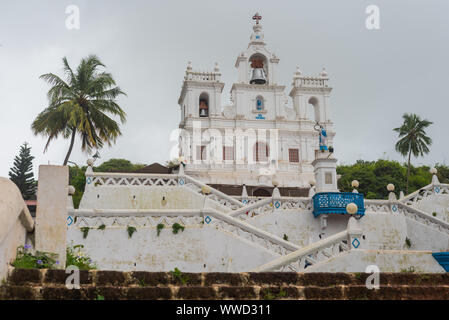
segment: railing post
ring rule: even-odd
[[[278,209],[281,205],[282,198],[280,194],[280,192],[277,186],[275,186],[273,190],[272,197],[272,202],[275,209]]]
[[[245,184],[243,184],[242,193],[242,203],[243,205],[247,205],[248,203],[248,196]]]
[[[348,232],[348,245],[350,249],[350,250],[355,249],[360,249],[362,244],[362,240],[361,238],[363,231],[361,227],[360,226],[360,222],[353,217],[351,217],[348,222],[347,230]]]

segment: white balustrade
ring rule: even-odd
[[[351,249],[349,244],[350,242],[350,236],[348,230],[346,230],[319,241],[318,241],[298,250],[274,260],[251,271],[255,272],[280,271],[287,272],[303,272],[308,267],[327,260]]]

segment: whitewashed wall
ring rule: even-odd
[[[68,243],[85,245],[85,251],[97,265],[99,269],[108,270],[118,270],[171,271],[176,267],[185,272],[237,272],[248,271],[280,256],[261,247],[237,238],[231,234],[216,229],[211,226],[199,224],[195,226],[186,226],[184,231],[174,235],[171,226],[166,226],[161,232],[159,237],[155,228],[139,228],[129,239],[126,227],[107,227],[104,231],[96,229],[89,230],[88,236],[84,240],[79,227],[69,227],[68,234]]]

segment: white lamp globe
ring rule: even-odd
[[[433,175],[437,174],[437,169],[434,167],[430,169],[430,173]]]
[[[387,185],[387,190],[391,192],[393,192],[395,188],[394,184],[391,183]]]
[[[347,213],[352,215],[356,213],[357,213],[358,209],[358,206],[354,203],[349,203],[348,205],[347,203],[346,209]]]
[[[352,187],[356,188],[359,187],[359,183],[358,180],[353,180],[351,183]]]

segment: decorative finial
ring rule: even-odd
[[[192,70],[192,62],[190,61],[188,61],[187,70]]]
[[[324,66],[320,74],[322,77],[327,77],[328,75]]]
[[[215,70],[215,72],[219,72],[220,71],[219,67],[218,62],[215,62],[214,72]]]
[[[254,21],[255,19],[257,26],[259,23],[259,22],[262,18],[263,17],[258,14],[260,13],[256,13],[252,18]]]
[[[300,76],[301,75],[301,71],[298,65],[297,64],[296,69],[295,75]]]

